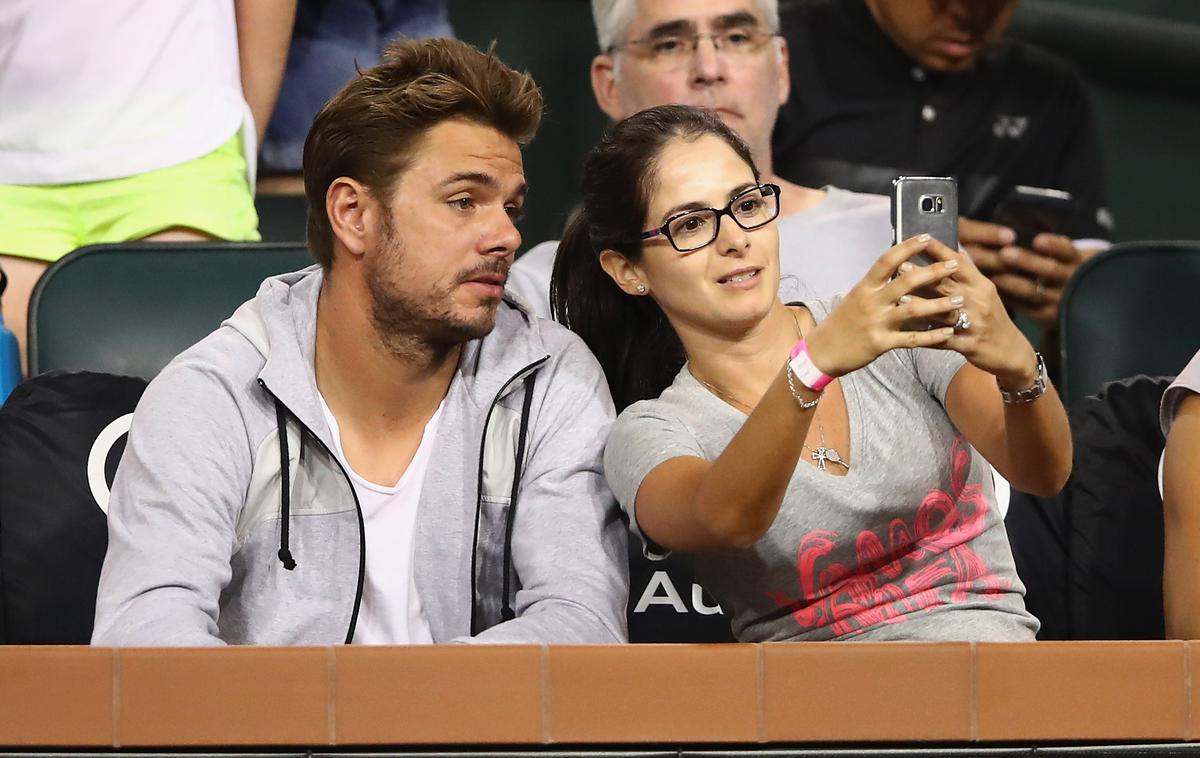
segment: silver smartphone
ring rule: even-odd
[[[953,250],[958,250],[958,204],[956,180],[950,177],[915,177],[901,176],[894,180],[891,198],[891,210],[894,244],[926,232]],[[924,253],[919,253],[910,260],[917,265],[927,265],[935,259]]]

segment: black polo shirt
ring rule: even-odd
[[[1067,63],[1030,45],[1006,39],[987,52],[972,71],[948,75],[924,70],[902,53],[877,25],[864,0],[794,0],[781,6],[781,25],[790,53],[791,98],[781,110],[773,138],[774,170],[787,179],[808,186],[835,185],[857,191],[890,194],[892,179],[899,175],[950,175],[959,179],[960,211],[971,218],[989,219],[998,200],[1013,186],[1019,184],[1068,190],[1078,200],[1080,209],[1071,233],[1076,237],[1110,237],[1112,221],[1106,206],[1103,165],[1092,112],[1081,78]]]

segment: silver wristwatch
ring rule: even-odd
[[[1037,368],[1037,375],[1033,383],[1030,387],[1014,392],[1009,392],[1000,387],[1000,392],[1004,402],[1008,404],[1023,404],[1032,402],[1045,394],[1046,386],[1045,378],[1046,372],[1044,360],[1040,352],[1036,352]]]

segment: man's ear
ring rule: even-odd
[[[615,60],[610,54],[599,54],[593,60],[590,71],[592,87],[596,101],[601,110],[614,121],[619,121],[624,115],[620,104],[619,89],[615,73]]]
[[[776,54],[778,69],[778,102],[780,106],[786,103],[790,95],[790,77],[789,54],[787,40],[782,37],[776,38],[777,50]]]
[[[377,211],[377,205],[366,186],[350,177],[339,177],[330,184],[326,194],[326,209],[334,237],[353,258],[360,258],[369,247],[369,236],[373,228],[374,216]]]
[[[637,296],[648,294],[649,286],[640,268],[620,252],[610,249],[605,249],[600,254],[599,259],[601,267],[625,294]]]

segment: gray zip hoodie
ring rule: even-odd
[[[352,641],[363,585],[365,543],[361,513],[350,481],[332,453],[331,433],[320,410],[314,372],[316,305],[323,278],[318,267],[265,280],[257,295],[212,334],[176,358],[149,386],[137,408],[109,503],[109,545],[99,584],[93,645],[330,644]],[[614,413],[602,370],[579,338],[556,324],[536,319],[507,298],[498,309],[496,327],[487,337],[466,344],[445,399],[434,449],[419,498],[414,557],[415,582],[435,642],[556,643],[613,643],[626,641],[626,530],[602,474],[601,453]]]

